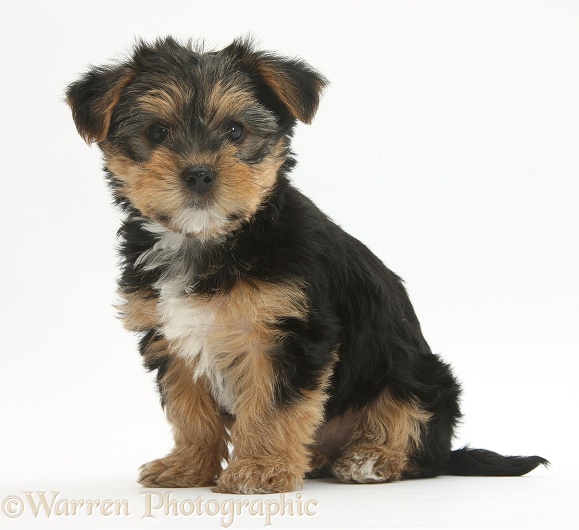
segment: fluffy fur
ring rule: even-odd
[[[429,348],[401,280],[360,242],[343,231],[288,182],[288,175],[294,164],[289,145],[296,121],[311,122],[327,80],[305,62],[255,50],[251,43],[240,39],[221,51],[206,53],[168,38],[149,44],[140,41],[129,61],[93,68],[68,88],[67,97],[77,129],[87,142],[97,142],[103,153],[107,178],[116,202],[127,214],[119,232],[122,269],[119,285],[125,327],[141,334],[140,348],[146,367],[156,371],[162,402],[174,430],[175,446],[170,455],[142,466],[140,482],[147,487],[213,486],[215,491],[246,494],[290,491],[300,487],[305,476],[333,475],[344,481],[381,482],[442,474],[521,475],[547,461],[539,457],[504,457],[485,450],[450,450],[454,429],[459,419],[459,386],[448,365]]]

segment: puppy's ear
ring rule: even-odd
[[[255,51],[250,39],[242,40],[238,39],[218,53],[230,57],[241,64],[243,68],[259,76],[264,83],[269,87],[294,117],[305,123],[311,123],[319,105],[319,101],[322,90],[328,84],[328,80],[303,60],[280,57],[266,52]]]
[[[102,141],[106,138],[110,125],[113,110],[119,101],[124,90],[134,78],[135,73],[128,65],[113,67],[94,67],[85,74],[77,81],[68,86],[66,93],[67,101],[72,110],[73,119],[80,135],[89,143]]]

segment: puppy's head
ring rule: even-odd
[[[303,61],[287,59],[254,50],[250,42],[238,40],[219,52],[204,53],[167,38],[151,44],[139,43],[128,61],[110,66],[92,68],[79,80],[68,87],[67,97],[78,131],[88,143],[97,142],[102,150],[115,198],[122,205],[135,208],[142,215],[171,230],[205,239],[218,238],[232,231],[255,214],[273,189],[281,168],[289,154],[289,141],[297,119],[308,124],[316,112],[320,94],[327,81]]]

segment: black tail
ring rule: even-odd
[[[471,449],[466,447],[461,449],[451,452],[450,459],[446,473],[448,475],[471,476],[520,476],[528,473],[540,465],[548,466],[549,462],[544,458],[537,456],[504,456],[491,451],[480,449]]]

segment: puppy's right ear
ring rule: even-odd
[[[113,110],[118,103],[124,90],[135,77],[135,72],[127,65],[112,67],[94,67],[85,74],[77,81],[69,85],[66,92],[67,102],[72,109],[73,119],[80,135],[89,143],[103,141],[106,137],[110,126]]]

